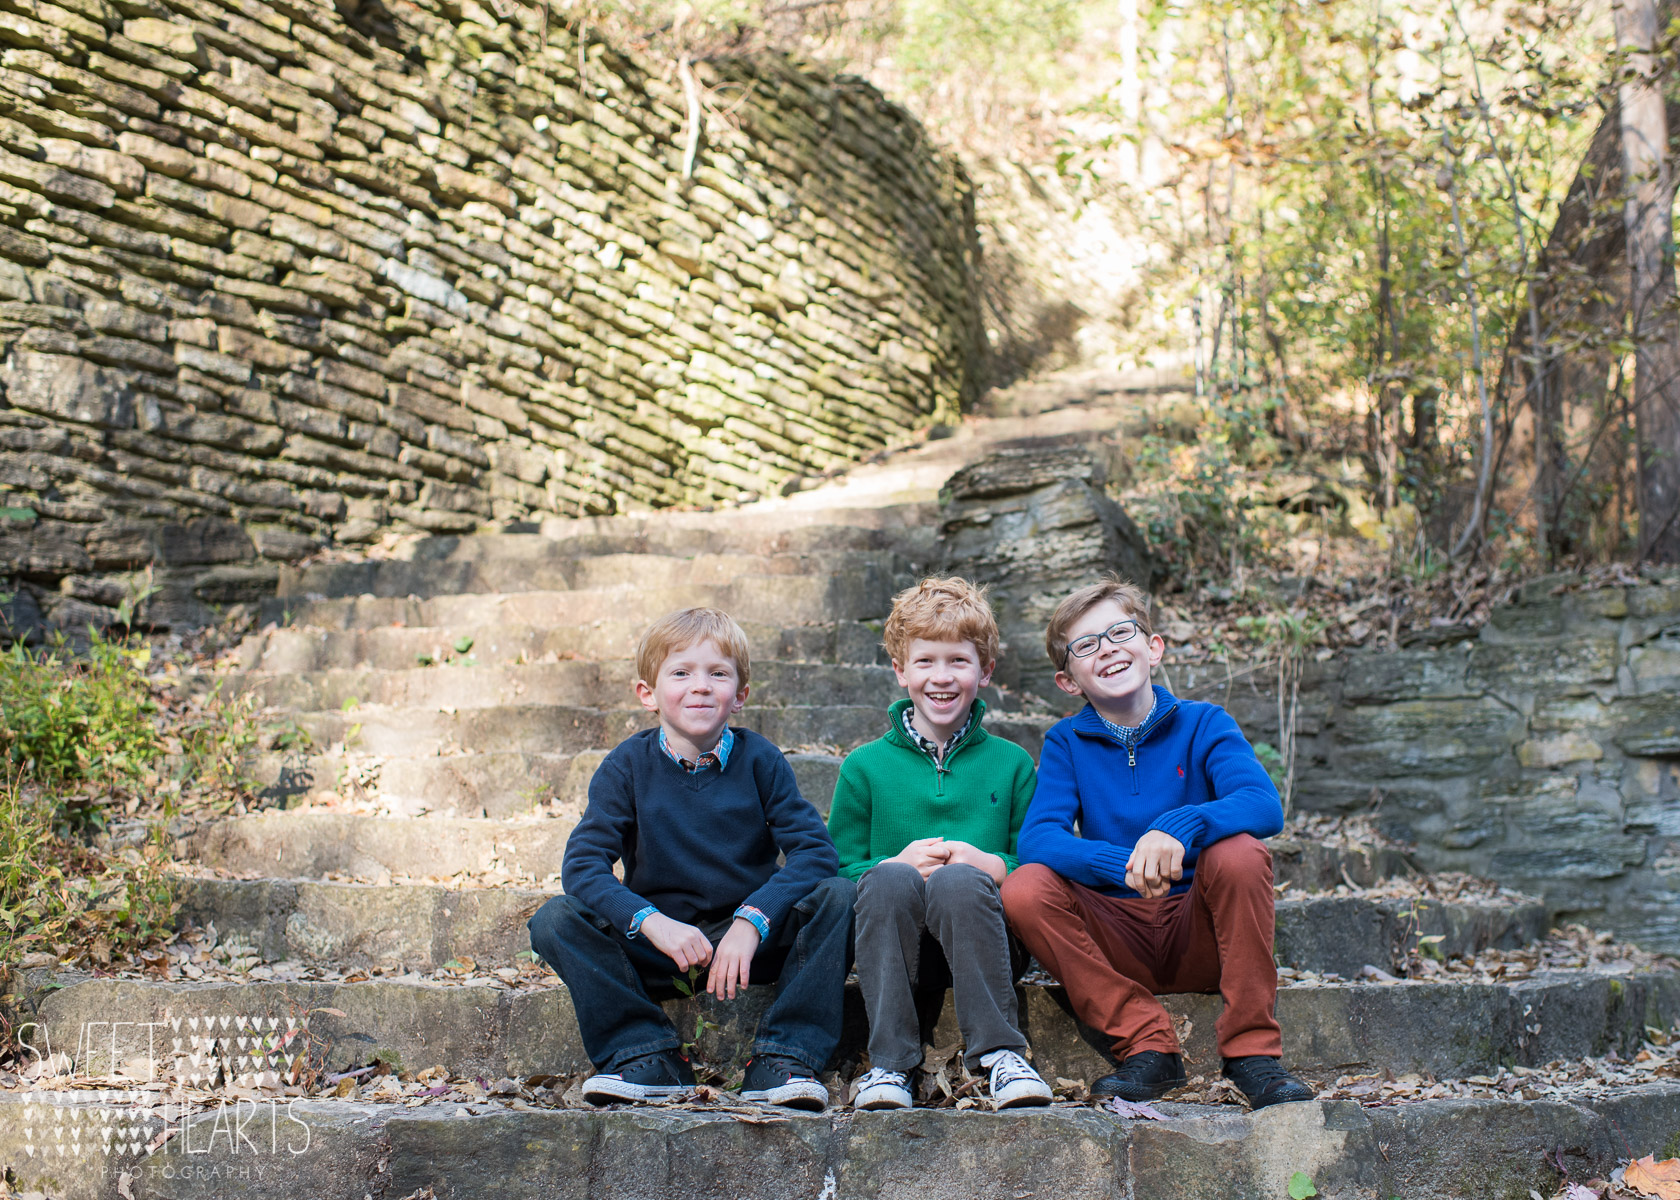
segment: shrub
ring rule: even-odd
[[[53,790],[83,783],[112,788],[135,782],[161,748],[154,720],[157,709],[142,669],[150,659],[150,649],[95,638],[85,659],[72,658],[59,646],[37,653],[18,643],[0,659],[0,748],[12,773]],[[70,834],[103,825],[103,809],[97,805],[65,805]]]
[[[166,931],[175,908],[161,829],[155,827],[142,845],[110,850],[93,845],[90,836],[108,829],[108,813],[154,782],[163,744],[158,727],[159,709],[144,671],[151,657],[148,646],[94,636],[86,656],[72,656],[62,643],[38,652],[20,644],[0,656],[0,762],[6,770],[0,785],[0,970],[35,950],[107,964],[115,953],[145,945]]]

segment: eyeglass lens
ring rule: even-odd
[[[1069,652],[1076,657],[1086,657],[1096,652],[1105,638],[1112,643],[1118,645],[1128,640],[1137,632],[1138,626],[1136,621],[1126,620],[1114,624],[1100,634],[1086,635],[1069,644]]]

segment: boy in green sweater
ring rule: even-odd
[[[914,1103],[909,1078],[923,1058],[916,993],[948,968],[968,1068],[986,1072],[994,1108],[1048,1104],[1052,1091],[1024,1058],[1028,1047],[1019,1027],[1010,942],[998,889],[1016,863],[1016,840],[1036,784],[1033,763],[1024,749],[984,731],[978,690],[990,681],[999,642],[998,628],[982,591],[964,579],[929,579],[897,596],[882,639],[907,697],[891,705],[885,735],[851,753],[841,767],[828,822],[843,876],[857,880],[855,964],[869,1020],[870,1070],[860,1079],[855,1104],[860,1109],[909,1108]]]

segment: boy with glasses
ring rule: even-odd
[[[1061,691],[1085,698],[1087,706],[1046,733],[1036,794],[1018,838],[1020,865],[1002,884],[1002,901],[1012,928],[1041,964],[1063,983],[1079,1019],[1111,1038],[1120,1068],[1094,1083],[1091,1094],[1139,1102],[1157,1098],[1186,1081],[1172,1020],[1156,996],[1168,992],[1220,992],[1225,1004],[1215,1028],[1224,1071],[1256,1108],[1313,1097],[1310,1088],[1281,1068],[1281,1033],[1274,1015],[1277,979],[1273,953],[1274,914],[1271,858],[1261,839],[1279,833],[1284,821],[1278,792],[1233,718],[1216,704],[1179,700],[1150,680],[1165,645],[1150,629],[1147,596],[1114,576],[1065,598],[1050,620],[1045,642]]]

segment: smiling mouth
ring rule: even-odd
[[[925,698],[934,703],[947,703],[954,702],[958,697],[957,693],[942,693],[926,692],[924,694]]]
[[[1129,668],[1131,663],[1122,662],[1114,665],[1098,673],[1098,677],[1103,679],[1112,678]]]

